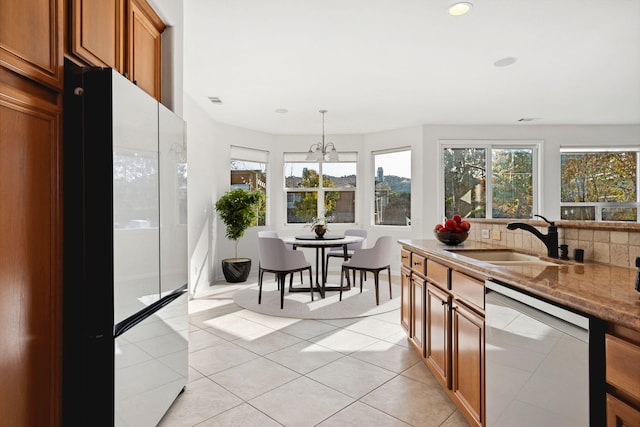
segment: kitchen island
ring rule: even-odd
[[[504,250],[505,248],[470,241],[458,246],[447,246],[435,240],[401,240],[402,284],[401,322],[407,333],[411,343],[472,425],[486,425],[485,394],[485,327],[484,280],[495,280],[536,297],[602,321],[601,339],[592,340],[590,353],[591,365],[601,367],[591,371],[591,382],[596,384],[593,400],[601,401],[602,409],[606,405],[607,424],[625,421],[631,426],[640,413],[640,297],[633,287],[636,270],[590,262],[582,263],[540,257],[541,262],[498,265],[465,256],[465,250]]]

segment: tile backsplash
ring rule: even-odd
[[[635,268],[635,259],[640,256],[640,226],[636,224],[621,224],[573,222],[569,223],[557,222],[560,243],[568,245],[569,258],[573,259],[574,249],[584,249],[584,261],[591,261],[625,267]],[[509,221],[501,220],[471,220],[472,224],[468,241],[474,241],[523,250],[541,255],[547,255],[547,250],[543,243],[531,233],[520,229],[516,230],[507,230],[506,226]],[[547,225],[539,221],[518,221],[532,224],[545,235],[547,232]],[[483,237],[483,230],[487,234],[485,230],[488,230],[488,238]]]

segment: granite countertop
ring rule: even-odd
[[[447,249],[505,249],[505,248],[481,243],[469,242],[456,246],[447,246],[436,240],[417,240],[401,239],[398,243],[424,252],[433,258],[479,272],[489,279],[496,279],[549,300],[604,320],[618,324],[640,332],[640,295],[634,288],[636,270],[592,262],[578,263],[571,261],[553,260],[559,262],[557,266],[528,265],[510,266],[497,266],[465,257],[461,251],[457,253],[448,252]],[[545,257],[540,258],[544,260],[550,260]]]

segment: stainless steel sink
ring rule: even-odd
[[[536,256],[522,253],[507,249],[501,250],[485,249],[487,250],[479,249],[452,249],[446,251],[465,257],[495,265],[510,266],[524,265],[541,266],[557,266],[559,264],[543,260]]]

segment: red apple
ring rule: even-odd
[[[463,220],[463,221],[460,222],[459,226],[465,231],[469,231],[471,224],[468,222]]]
[[[447,219],[444,225],[447,231],[454,231],[457,225],[456,221],[453,219]]]
[[[455,215],[454,214],[453,219],[456,223],[460,223],[462,220],[461,216],[459,215]]]

